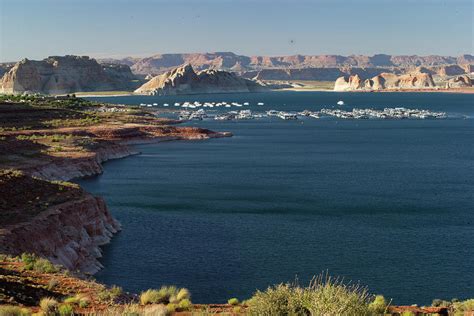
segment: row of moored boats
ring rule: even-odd
[[[331,117],[335,117],[345,119],[429,119],[442,119],[447,117],[446,112],[436,112],[425,110],[413,109],[409,109],[403,107],[387,108],[382,110],[366,109],[358,109],[356,108],[351,111],[345,111],[338,109],[328,109],[324,108],[319,111],[315,111],[305,110],[301,112],[288,112],[284,111],[270,110],[264,113],[254,113],[250,110],[231,111],[224,113],[220,113],[208,114],[203,108],[196,111],[192,111],[188,110],[180,111],[179,116],[179,120],[202,120],[207,118],[217,120],[240,120],[253,119],[267,117],[276,117],[285,120],[296,120],[301,117],[309,117],[318,119],[324,116]]]

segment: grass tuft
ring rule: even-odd
[[[41,310],[45,316],[55,316],[58,311],[58,303],[55,299],[47,297],[46,298],[42,298],[40,301],[40,306]]]

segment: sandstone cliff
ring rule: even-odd
[[[223,71],[213,70],[204,70],[196,73],[190,64],[186,64],[161,75],[154,77],[135,91],[135,93],[142,94],[172,95],[187,94],[214,93],[237,92],[252,92],[265,90],[265,87],[254,81],[239,77],[235,74]]]
[[[78,270],[89,273],[95,273],[102,267],[97,259],[101,257],[101,251],[99,247],[109,242],[113,234],[120,230],[120,225],[110,214],[103,200],[92,196],[75,185],[50,182],[42,180],[14,171],[0,172],[0,195],[3,201],[0,207],[0,216],[2,220],[0,224],[0,252],[15,255],[28,252],[47,258],[55,264],[60,264],[71,270]],[[15,204],[15,210],[6,206]]]
[[[122,90],[132,88],[134,76],[131,72],[128,66],[115,64],[103,65],[98,64],[97,61],[86,56],[81,57],[77,56],[53,56],[40,61],[33,61],[25,59],[17,63],[6,73],[3,76],[0,83],[0,93],[36,93],[55,94],[70,93],[82,91]]]
[[[107,59],[107,62],[123,63],[129,65],[134,73],[146,75],[150,73],[156,75],[164,73],[183,64],[191,64],[196,70],[211,69],[215,69],[239,72],[252,71],[266,69],[293,69],[316,68],[339,68],[348,66],[359,68],[377,68],[381,67],[412,68],[420,66],[430,67],[448,65],[468,65],[474,63],[474,57],[471,55],[463,55],[459,57],[441,56],[434,55],[428,56],[407,55],[397,56],[393,55],[377,54],[372,56],[360,55],[343,56],[339,55],[302,55],[280,56],[249,56],[239,55],[229,52],[217,52],[213,53],[175,54],[160,54],[144,58],[127,58],[115,60]],[[278,78],[275,80],[286,80],[283,78]]]
[[[446,84],[446,88],[461,88],[472,87],[472,81],[470,77],[466,75],[461,75],[463,76],[459,76],[449,79]]]
[[[334,88],[334,91],[355,91],[359,90],[363,91],[386,90],[415,89],[434,89],[436,86],[431,75],[426,73],[413,73],[398,75],[390,73],[382,73],[372,78],[362,81],[362,79],[357,75],[346,77],[341,77],[336,80]]]

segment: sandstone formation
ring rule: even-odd
[[[101,65],[94,60],[86,56],[81,57],[77,56],[53,56],[40,61],[33,61],[25,59],[17,63],[7,72],[3,76],[0,83],[0,93],[34,93],[57,94],[70,93],[84,91],[121,90],[130,89],[133,85],[132,81],[135,77],[131,72],[129,67],[125,65],[109,64]]]
[[[293,69],[316,68],[339,68],[343,67],[370,68],[404,68],[412,68],[420,66],[431,67],[449,65],[467,65],[474,64],[474,55],[463,55],[459,57],[441,56],[434,55],[430,56],[398,56],[378,54],[372,56],[356,55],[347,56],[333,55],[303,55],[281,56],[249,56],[239,55],[229,52],[217,52],[213,53],[175,54],[160,54],[144,58],[105,59],[105,61],[129,65],[134,73],[143,75],[152,74],[156,75],[164,73],[183,64],[190,63],[196,70],[215,69],[238,72],[255,71],[266,69]],[[283,77],[276,80],[285,80]]]
[[[463,76],[459,76],[449,79],[446,84],[446,88],[461,88],[472,87],[472,81],[470,77],[466,75],[461,75]]]
[[[140,94],[165,95],[196,94],[205,93],[248,92],[262,91],[266,88],[254,81],[239,77],[233,73],[216,70],[204,70],[196,73],[190,63],[174,69],[164,74],[154,77],[134,92]]]
[[[420,89],[434,89],[436,86],[431,75],[426,73],[413,73],[398,75],[390,73],[382,73],[372,78],[362,81],[360,77],[357,75],[346,77],[341,77],[336,80],[334,88],[334,91],[363,91],[386,90]]]

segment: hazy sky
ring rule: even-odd
[[[393,0],[322,0],[318,1],[280,0],[186,0],[163,1],[141,0],[130,1],[116,0],[0,0],[0,61],[14,61],[22,58],[41,59],[50,55],[78,54],[98,57],[135,55],[144,56],[159,53],[228,51],[248,55],[335,54],[341,55],[386,53],[391,54],[421,54],[459,55],[465,53],[473,53],[473,0]]]

